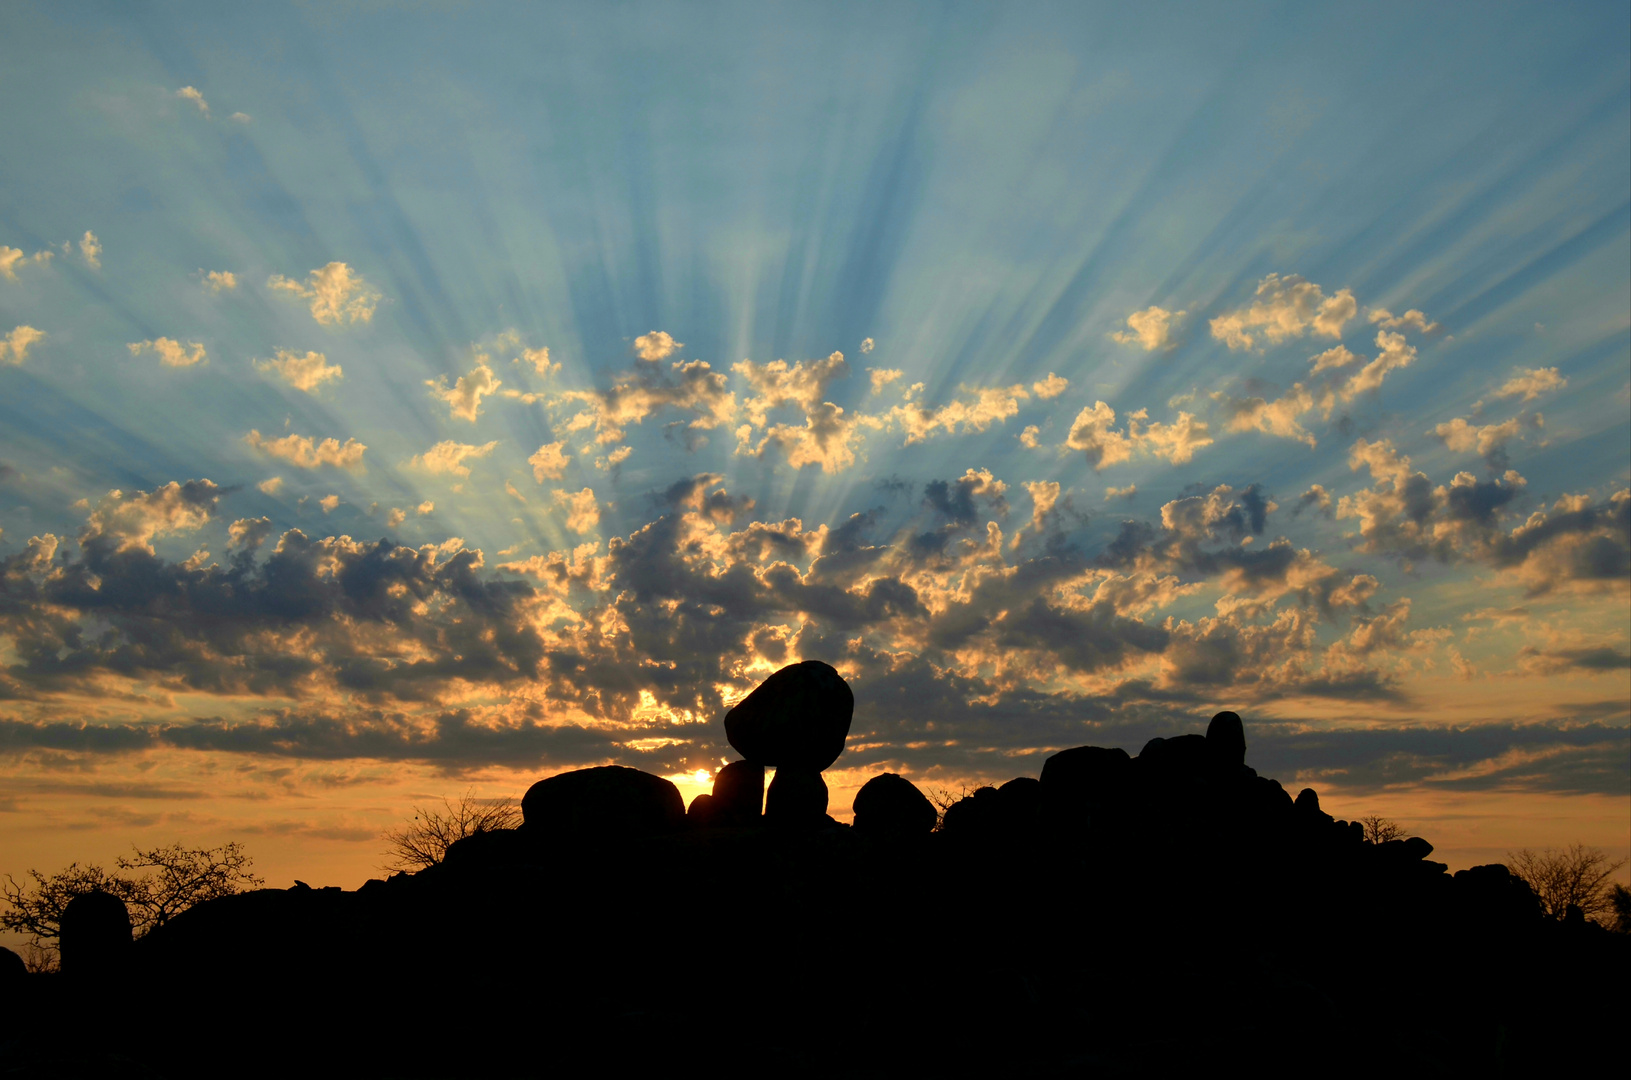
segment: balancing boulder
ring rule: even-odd
[[[753,764],[819,772],[830,766],[843,751],[854,708],[854,694],[836,670],[822,661],[809,660],[779,669],[727,713],[724,723],[729,743]]]

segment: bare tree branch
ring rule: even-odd
[[[521,811],[512,798],[478,799],[470,789],[455,802],[443,797],[441,808],[414,807],[414,818],[409,824],[385,834],[388,862],[384,868],[391,871],[415,872],[439,864],[454,842],[477,833],[518,827],[521,823]]]

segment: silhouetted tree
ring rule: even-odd
[[[441,809],[414,806],[414,820],[401,828],[387,832],[384,837],[388,845],[386,870],[412,872],[438,865],[454,842],[480,832],[519,827],[521,823],[521,811],[512,798],[478,799],[471,790],[454,802],[443,797]]]
[[[1631,934],[1631,889],[1617,883],[1610,889],[1610,906],[1614,918],[1609,928],[1621,934]]]
[[[146,850],[136,849],[134,855],[117,858],[115,873],[93,864],[81,867],[76,863],[50,877],[30,868],[31,884],[19,884],[9,873],[0,885],[0,896],[9,909],[0,913],[0,927],[29,935],[34,952],[31,965],[47,969],[55,964],[62,912],[76,895],[102,890],[124,900],[131,917],[133,935],[138,938],[199,903],[263,884],[263,880],[249,872],[252,860],[235,841],[214,849],[190,849],[178,843]],[[127,872],[149,870],[139,877]]]
[[[932,831],[940,831],[943,826],[946,811],[954,804],[972,795],[977,789],[964,782],[955,793],[948,788],[930,786],[923,789],[924,793],[936,810],[936,822]]]
[[[1579,843],[1564,849],[1523,850],[1509,853],[1509,869],[1533,888],[1549,917],[1562,920],[1570,906],[1578,907],[1587,918],[1611,917],[1614,910],[1614,887],[1609,878],[1624,864],[1623,860],[1611,862],[1604,851]]]
[[[1358,819],[1363,828],[1365,840],[1372,844],[1379,844],[1392,840],[1405,838],[1407,832],[1403,826],[1387,818],[1372,814]]]

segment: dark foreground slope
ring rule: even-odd
[[[36,976],[5,1012],[10,1069],[68,1074],[75,1060],[102,1071],[116,1054],[122,1075],[563,1075],[642,1073],[781,1076],[1158,1075],[1193,1069],[1307,1070],[1326,1075],[1515,1075],[1606,1067],[1617,1055],[1626,1007],[1627,939],[1586,923],[1544,920],[1527,888],[1496,865],[1448,874],[1421,839],[1366,845],[1356,824],[1337,821],[1244,766],[1228,741],[1191,736],[1151,743],[1137,756],[1085,747],[1050,758],[1042,777],[984,790],[949,811],[943,832],[920,832],[905,814],[848,828],[819,815],[724,826],[599,815],[592,797],[573,816],[542,818],[534,800],[524,829],[462,840],[440,867],[357,890],[263,890],[205,903],[139,941],[117,970],[46,980]]]

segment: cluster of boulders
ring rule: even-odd
[[[444,1076],[533,1070],[540,1044],[564,1072],[607,1071],[609,1046],[632,1071],[671,1065],[673,1048],[728,1017],[744,1063],[821,1076],[872,1060],[877,1075],[1183,1072],[1270,1059],[1347,1061],[1350,1075],[1371,1075],[1395,1061],[1429,1061],[1442,1071],[1522,1071],[1543,1061],[1553,1035],[1576,1022],[1605,1026],[1625,997],[1623,981],[1604,973],[1607,931],[1546,920],[1530,887],[1497,864],[1450,874],[1421,837],[1367,844],[1360,826],[1325,814],[1312,788],[1294,795],[1247,766],[1242,718],[1223,711],[1200,733],[1152,739],[1137,752],[1083,745],[1046,757],[1038,776],[1020,776],[938,808],[906,777],[884,772],[859,788],[848,827],[830,817],[824,773],[844,752],[856,699],[835,668],[813,659],[778,670],[726,714],[725,733],[738,754],[687,807],[673,782],[636,769],[608,765],[552,775],[525,792],[522,827],[479,833],[454,843],[439,866],[346,891],[297,886],[218,898],[187,911],[132,944],[124,905],[105,893],[76,898],[62,918],[63,980],[23,976],[20,961],[0,950],[0,997],[61,1038],[94,1015],[105,1046],[128,1047],[179,1010],[224,1055],[252,1028],[256,1045],[288,1045],[264,1059],[267,1074],[300,1068],[313,1046],[334,1052],[331,1070]],[[741,942],[776,960],[756,970],[753,992],[654,993],[672,956]],[[520,979],[521,992],[449,1003],[445,1038],[382,1046],[376,1032],[398,1029],[404,986],[505,985]],[[1385,996],[1413,1020],[1354,1048],[1344,1018]],[[784,962],[843,953],[890,958],[855,978],[848,966]],[[1550,987],[1578,984],[1602,1016],[1559,1006]],[[956,970],[943,993],[928,992],[915,972]],[[1170,1024],[1175,978],[1198,1007]],[[299,1040],[286,1040],[284,1010],[300,1002]],[[474,944],[420,948],[427,930]],[[834,1023],[831,1002],[845,1001],[845,1021]],[[131,1000],[127,986],[157,988]]]

